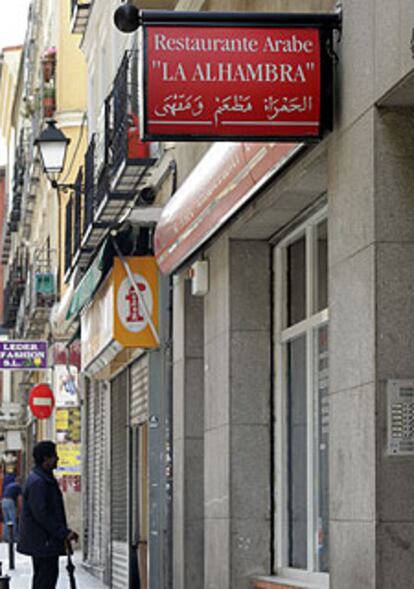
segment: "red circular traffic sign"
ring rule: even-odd
[[[33,415],[39,419],[45,419],[49,418],[52,413],[54,407],[55,401],[53,392],[48,385],[44,384],[40,384],[33,387],[30,393],[29,398],[29,405]]]

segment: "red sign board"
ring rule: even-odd
[[[29,398],[29,405],[33,415],[39,419],[45,419],[49,418],[52,413],[55,403],[54,395],[53,392],[48,385],[44,384],[40,384],[33,387],[30,393]]]
[[[144,28],[144,109],[143,131],[145,139],[157,139],[192,140],[197,139],[314,140],[320,138],[323,132],[323,97],[321,92],[324,76],[322,61],[321,31],[318,27],[214,26],[173,26],[149,25]]]

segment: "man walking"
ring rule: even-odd
[[[3,520],[4,524],[3,529],[3,538],[7,543],[9,540],[9,535],[10,531],[9,524],[13,524],[13,537],[16,542],[18,538],[17,517],[18,514],[20,517],[21,507],[21,501],[22,491],[21,484],[22,482],[20,477],[17,477],[14,481],[9,483],[5,488],[3,494],[2,503]]]
[[[57,467],[58,459],[55,444],[51,441],[42,441],[37,444],[33,451],[35,466],[29,476],[23,491],[23,506],[20,524],[20,537],[17,550],[22,553],[32,556],[33,564],[33,582],[32,589],[55,589],[59,572],[59,556],[65,554],[65,544],[78,540],[78,535],[67,527],[63,498],[57,482],[52,471]]]

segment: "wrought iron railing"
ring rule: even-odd
[[[26,167],[25,164],[26,159],[25,155],[24,134],[22,129],[20,136],[20,140],[15,155],[15,160],[13,172],[12,194],[13,194],[10,213],[10,222],[16,230],[21,217],[21,211]]]
[[[82,233],[82,218],[81,220],[82,212],[82,183],[83,177],[82,170],[80,168],[74,184],[75,188],[73,198],[74,196],[74,242],[73,247],[74,253],[80,249]]]
[[[84,188],[84,206],[83,229],[84,234],[93,222],[95,206],[95,181],[94,177],[95,171],[95,135],[92,135],[85,157]]]
[[[20,246],[16,251],[14,258],[9,271],[9,277],[4,289],[4,300],[3,325],[9,328],[14,327],[21,299],[24,293],[26,283],[29,264],[28,252],[26,248]]]
[[[65,245],[64,268],[65,274],[69,271],[71,267],[72,257],[72,238],[73,222],[72,218],[73,212],[73,205],[72,198],[71,196],[66,206],[65,217]]]
[[[11,283],[7,283],[4,289],[4,298],[3,321],[3,325],[8,328],[14,327],[20,302],[20,297],[17,297],[12,288],[10,284]]]
[[[109,185],[108,170],[106,165],[102,170],[97,180],[96,191],[96,206],[99,207],[99,206],[108,194],[109,189]]]
[[[95,175],[96,186],[96,206],[98,207],[108,193],[109,187],[109,176],[111,169],[110,155],[111,131],[111,95],[105,100],[104,107],[104,128],[100,129],[101,137],[99,137],[100,146],[99,153],[97,154],[101,161],[97,161],[97,169],[94,171],[97,172],[97,178]]]
[[[131,159],[135,156],[131,151],[132,142],[139,137],[138,116],[138,54],[135,50],[126,52],[120,66],[114,81],[113,88],[110,97],[110,105],[113,122],[113,131],[110,137],[110,143],[111,161],[114,171],[118,168],[121,163],[127,159]]]

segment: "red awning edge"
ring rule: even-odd
[[[282,143],[220,143],[214,144],[200,161],[164,208],[155,233],[155,253],[158,265],[162,273],[171,274],[180,266],[242,207],[268,179],[290,160],[302,148],[302,144]]]

